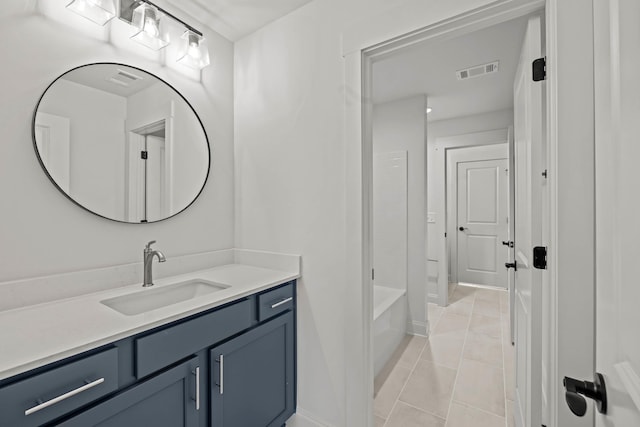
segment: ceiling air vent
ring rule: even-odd
[[[128,86],[132,83],[139,80],[143,80],[143,77],[118,69],[117,68],[117,73],[106,79],[109,81],[122,86]]]
[[[499,61],[493,62],[468,68],[456,71],[456,73],[458,80],[463,80],[471,78],[478,77],[483,75],[497,72],[499,69]]]

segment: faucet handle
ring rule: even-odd
[[[153,240],[148,242],[145,248],[145,250],[151,250],[151,245],[152,245],[157,242],[155,241],[157,240]]]

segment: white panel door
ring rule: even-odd
[[[375,281],[376,285],[402,289],[406,289],[407,285],[408,249],[408,198],[407,151],[400,152],[374,153],[373,166],[373,238]]]
[[[504,266],[505,258],[505,249],[502,244],[508,237],[507,223],[508,213],[508,159],[463,162],[457,163],[457,210],[458,240],[457,244],[458,256],[458,282],[507,287],[507,273]]]
[[[70,188],[70,120],[67,118],[46,113],[38,112],[36,116],[34,129],[37,148],[40,158],[49,174],[55,182],[65,193],[69,194]]]
[[[516,381],[515,406],[516,425],[520,427],[537,427],[541,426],[542,398],[542,330],[541,307],[542,303],[541,272],[533,267],[532,248],[539,245],[542,237],[541,215],[542,179],[541,175],[543,134],[542,111],[542,85],[532,81],[532,61],[541,56],[542,44],[541,18],[533,16],[528,22],[519,64],[514,84],[514,140],[515,162],[515,261],[517,265],[515,276],[515,340],[516,350],[515,377]]]
[[[640,2],[636,0],[599,0],[595,3],[596,74],[596,228],[596,370],[604,376],[608,399],[607,414],[596,413],[596,427],[625,427],[640,426],[640,336],[638,332],[640,325],[640,282],[637,265],[640,258],[640,224],[640,191],[638,185],[638,165],[640,161],[640,82],[636,71],[640,65],[638,42],[640,35],[638,20],[640,16]],[[593,404],[587,400],[587,410],[592,411]],[[592,382],[595,378],[578,378]]]

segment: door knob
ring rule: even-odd
[[[462,226],[460,226],[459,229],[459,231],[464,231],[466,228]]]
[[[514,242],[512,241],[502,241],[502,245],[507,246],[511,248],[515,247],[514,246]]]
[[[585,396],[596,401],[596,408],[601,413],[606,414],[607,410],[607,399],[606,388],[604,378],[601,373],[595,373],[595,378],[594,382],[577,380],[569,377],[564,377],[563,384],[566,390],[565,399],[571,411],[576,415],[580,417],[585,416],[587,409],[587,404]]]
[[[507,269],[512,268],[515,270],[513,271],[517,271],[517,264],[515,261],[511,263],[505,263],[505,266]]]

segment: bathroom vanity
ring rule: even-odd
[[[132,297],[134,301],[144,291],[138,285],[0,313],[1,336],[8,358],[0,357],[0,425],[13,427],[50,425],[73,426],[152,426],[157,427],[200,426],[251,427],[282,426],[296,410],[296,275],[252,266],[233,264],[172,278],[161,279],[151,292],[171,288],[173,282],[191,283],[195,280],[220,283],[220,290],[163,307],[127,314],[121,305],[113,307],[110,301]],[[24,344],[24,349],[5,347],[8,340],[12,347]],[[10,323],[17,329],[13,333],[6,331]],[[82,336],[87,334],[94,336],[90,343]],[[30,319],[37,314],[40,325]],[[41,340],[41,346],[34,345],[33,340]],[[20,332],[20,322],[25,322],[24,329]],[[80,315],[72,315],[74,309],[79,310]]]

